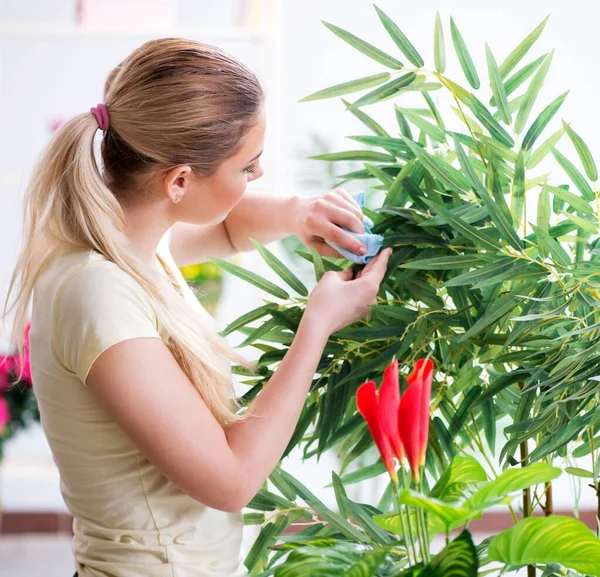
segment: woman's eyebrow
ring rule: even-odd
[[[249,161],[248,162],[247,164],[249,164],[253,162],[259,158],[262,155],[263,151],[261,150],[256,156]]]

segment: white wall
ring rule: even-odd
[[[521,2],[510,0],[495,4],[465,0],[406,2],[382,0],[377,4],[394,18],[421,52],[427,64],[432,66],[433,26],[436,9],[440,8],[446,31],[448,74],[460,82],[464,82],[451,47],[448,23],[449,16],[453,15],[470,49],[483,79],[485,72],[484,42],[488,41],[498,60],[502,60],[519,41],[550,12],[551,18],[545,32],[532,52],[537,55],[556,47],[554,61],[539,103],[532,113],[532,119],[544,105],[568,88],[573,88],[561,112],[585,138],[594,153],[600,150],[598,123],[600,116],[594,105],[599,83],[596,61],[596,28],[600,15],[600,5],[584,0],[576,0],[566,3],[556,0]],[[298,104],[300,98],[321,88],[382,70],[381,66],[355,51],[327,30],[319,20],[325,20],[347,29],[393,54],[398,52],[381,25],[369,0],[284,0],[281,30],[280,86],[281,90],[281,149],[277,151],[283,194],[322,190],[322,186],[308,187],[299,173],[307,171],[321,182],[327,181],[324,164],[305,161],[310,134],[317,133],[330,142],[332,151],[348,146],[343,135],[364,133],[361,124],[347,113],[339,99]],[[12,478],[0,491],[0,499],[7,509],[51,509],[62,507],[50,454],[39,431],[34,429],[7,449],[7,460],[47,464],[47,482],[43,490],[32,480],[38,473],[24,465],[4,472]],[[17,123],[10,124],[11,118],[40,117],[39,107],[44,105],[54,75],[50,74],[38,82],[24,69],[17,77],[22,84],[1,87],[0,131],[6,138],[9,125],[17,143],[26,144],[33,133],[40,135],[42,120],[30,130]],[[1,229],[0,286],[5,286],[15,255],[18,238],[19,178],[12,178],[10,188],[4,181],[0,195],[0,213],[4,217]],[[98,67],[91,62],[82,73],[97,79],[79,89],[76,81],[71,104],[52,101],[45,113],[84,109],[96,103],[105,69],[105,64]],[[303,465],[296,459],[288,464],[289,468],[329,502],[328,492],[318,489],[329,482],[333,460],[327,457],[318,464]],[[240,312],[239,285],[230,285],[221,310],[223,319],[232,320]],[[22,50],[0,41],[0,69],[24,63]],[[377,117],[392,130],[395,125],[389,102],[377,112]],[[569,487],[565,486],[555,492],[558,505],[570,503]],[[9,138],[1,149],[0,167],[4,165],[11,152]],[[56,56],[47,62],[51,72],[58,68]],[[363,499],[375,501],[368,493],[373,488],[364,487]],[[0,5],[1,11],[16,0],[4,0]],[[572,156],[564,141],[560,148]],[[17,168],[21,159],[17,155],[13,162]],[[239,56],[244,57],[244,47],[239,47]],[[246,311],[256,302],[249,299]]]

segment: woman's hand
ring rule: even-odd
[[[356,254],[366,254],[366,249],[363,244],[346,231],[342,230],[340,226],[346,227],[351,231],[357,233],[364,233],[363,214],[360,206],[345,189],[337,188],[320,195],[308,197],[296,197],[298,202],[297,209],[290,215],[293,225],[292,233],[298,236],[306,247],[314,247],[321,256],[341,257],[340,253],[324,241],[328,240],[334,242]]]

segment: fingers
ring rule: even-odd
[[[389,258],[392,252],[392,249],[388,247],[379,253],[377,256],[370,260],[362,271],[361,279],[368,277],[380,284],[385,275]]]
[[[330,222],[325,225],[322,236],[349,250],[353,253],[358,254],[366,254],[366,247],[357,239],[348,232]]]
[[[325,194],[325,197],[337,204],[346,208],[357,216],[357,217],[362,223],[363,213],[362,208],[356,200],[347,191],[342,188],[336,188]]]
[[[319,255],[323,256],[327,256],[335,258],[340,258],[342,255],[337,250],[321,240],[314,240],[309,243],[309,245],[315,248]]]
[[[333,205],[329,205],[327,209],[327,215],[330,221],[336,224],[346,227],[353,232],[363,234],[365,230],[362,220],[362,212],[359,218],[352,210],[348,208],[346,201],[342,201],[344,205],[343,207]]]

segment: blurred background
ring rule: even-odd
[[[393,53],[394,46],[383,30],[369,0],[0,0],[0,296],[3,301],[20,244],[23,189],[34,160],[61,121],[102,101],[102,87],[107,73],[135,48],[148,39],[166,36],[185,36],[220,46],[257,71],[267,91],[268,125],[264,158],[265,176],[251,187],[283,195],[320,193],[336,185],[336,176],[352,169],[347,163],[333,167],[307,157],[345,148],[345,135],[364,133],[359,122],[346,111],[339,99],[299,103],[300,98],[325,87],[374,73],[373,62],[354,51],[324,27],[320,20],[331,22]],[[434,18],[439,9],[445,26],[452,15],[465,38],[477,67],[484,70],[486,41],[500,60],[549,13],[551,19],[536,46],[536,55],[555,49],[553,64],[545,84],[543,102],[572,89],[560,113],[581,133],[593,152],[600,150],[599,113],[595,106],[600,83],[595,42],[600,6],[587,0],[539,0],[484,3],[473,0],[422,0],[416,4],[397,0],[379,0],[378,5],[397,21],[427,61],[432,61]],[[58,474],[39,424],[31,423],[5,443],[0,462],[0,574],[4,577],[69,575],[73,565],[70,547],[71,520],[60,495]],[[203,292],[201,299],[223,328],[232,320],[261,304],[264,294],[207,263],[184,269],[184,275]],[[335,454],[303,466],[297,456],[290,457],[285,466],[331,506],[335,505],[331,490],[322,488],[330,481],[330,471],[337,466]],[[293,254],[298,240],[292,237],[268,247],[292,265],[309,285],[314,280],[307,263]],[[274,280],[273,274],[255,253],[241,253],[231,260]],[[577,488],[566,485],[555,490],[556,511],[569,505]],[[382,489],[373,481],[353,487],[366,501]],[[372,112],[384,126],[394,122],[391,105]],[[9,319],[0,334],[0,353],[7,354]],[[251,544],[256,528],[247,527],[246,548]],[[448,74],[450,78],[459,65],[449,57]],[[595,505],[582,499],[582,511]],[[236,345],[244,336],[227,337]],[[252,349],[243,352],[254,359]]]

